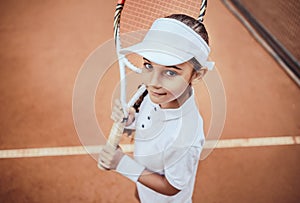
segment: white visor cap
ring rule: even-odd
[[[129,47],[120,50],[120,54],[125,54],[134,53],[138,54],[152,62],[165,66],[171,66],[181,64],[188,61],[194,57],[202,66],[206,67],[210,70],[212,70],[214,66],[214,62],[208,61],[210,49],[206,42],[191,28],[185,24],[177,20],[169,18],[160,18],[155,20],[150,29],[145,36],[143,40],[139,43]]]

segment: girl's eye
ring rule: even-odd
[[[146,68],[148,70],[152,70],[153,68],[153,66],[149,63],[145,62],[143,65],[145,69]]]
[[[166,70],[165,73],[167,76],[172,76],[170,77],[175,76],[177,75],[177,72],[170,70]]]

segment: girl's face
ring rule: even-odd
[[[189,98],[190,88],[188,88],[190,84],[193,80],[199,78],[194,70],[193,72],[193,67],[190,63],[186,62],[182,64],[174,66],[165,66],[159,65],[148,60],[144,58],[144,61],[142,75],[143,81],[147,88],[150,97],[153,103],[160,104],[161,108],[178,108],[182,104]]]

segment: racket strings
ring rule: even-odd
[[[122,12],[122,16],[120,24],[120,28],[121,40],[122,47],[127,47],[137,43],[142,40],[145,35],[146,30],[148,30],[155,19],[167,16],[171,14],[185,14],[197,18],[199,14],[200,5],[200,1],[194,0],[167,0],[163,1],[159,0],[154,0],[150,1],[146,0],[140,0],[138,1],[134,0],[126,0],[126,3]],[[203,9],[201,15],[204,16],[205,12]],[[125,33],[131,33],[130,35],[122,35]],[[207,4],[202,2],[201,6]]]
[[[135,1],[137,0],[127,0],[122,15],[121,28],[121,33],[132,32],[132,31],[149,29],[153,21],[158,18],[167,16],[168,15],[176,13],[180,13],[188,15],[195,17],[198,16],[200,6],[198,1],[186,0],[165,0],[167,1],[155,0],[151,1],[143,0]]]

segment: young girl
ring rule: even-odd
[[[191,202],[198,163],[204,142],[203,123],[195,102],[192,84],[203,77],[207,71],[213,68],[214,63],[207,60],[210,50],[208,46],[208,35],[203,24],[191,17],[181,14],[175,14],[164,18],[157,19],[152,25],[142,42],[120,51],[125,54],[134,52],[143,57],[144,62],[142,76],[148,92],[137,111],[132,108],[129,109],[129,116],[125,126],[136,128],[135,136],[134,159],[124,154],[120,148],[114,150],[109,144],[103,148],[99,156],[99,165],[109,170],[115,170],[135,182],[137,186],[138,199],[142,202]],[[116,121],[121,121],[124,117],[120,102],[116,102],[111,118]]]

